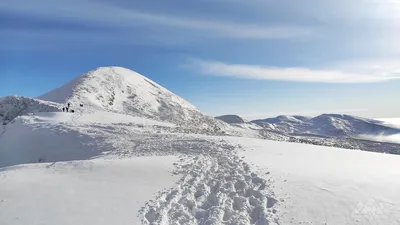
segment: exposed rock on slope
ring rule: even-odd
[[[53,112],[60,111],[60,105],[52,102],[48,102],[31,98],[19,96],[7,96],[0,98],[0,123],[5,125],[17,117],[28,113],[43,112]]]
[[[246,121],[242,118],[237,115],[221,115],[223,116],[219,116],[215,117],[215,118],[230,124],[237,123],[244,123],[248,122]]]

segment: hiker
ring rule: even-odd
[[[62,111],[65,112],[65,107],[64,108],[63,106]]]
[[[67,106],[66,108],[66,112],[68,112],[69,108]]]
[[[68,105],[68,109],[69,108],[71,103],[66,104]]]

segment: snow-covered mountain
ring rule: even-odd
[[[332,137],[356,137],[360,135],[390,135],[400,133],[400,130],[386,126],[380,121],[362,118],[348,115],[336,114],[324,114],[315,117],[293,116],[277,116],[279,117],[251,121],[266,129],[296,136],[305,136],[310,135]]]
[[[55,112],[60,111],[61,105],[53,102],[49,102],[31,98],[19,96],[7,96],[0,98],[0,123],[5,125],[17,117],[28,113],[45,112]]]
[[[65,105],[70,102],[72,109],[87,111],[108,111],[148,118],[154,120],[165,121],[184,126],[189,126],[212,131],[219,131],[224,125],[223,123],[203,114],[191,104],[153,81],[131,70],[120,67],[100,67],[78,77],[66,84],[37,98],[44,100],[55,102]],[[83,107],[79,106],[83,103]]]

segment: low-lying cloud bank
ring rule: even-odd
[[[400,134],[395,134],[393,135],[361,135],[356,138],[360,139],[374,141],[382,142],[395,143],[400,144]]]

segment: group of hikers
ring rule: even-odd
[[[75,111],[71,109],[70,110],[71,103],[67,103],[67,106],[62,108],[62,111],[65,112],[69,112],[74,113]],[[83,104],[80,104],[80,107],[83,107]]]
[[[69,112],[70,107],[71,103],[67,103],[67,107],[63,107],[62,110],[64,112]],[[70,111],[73,112],[73,110]]]

